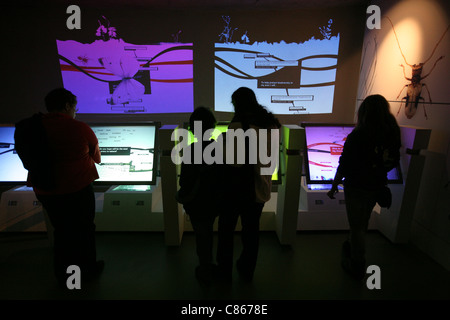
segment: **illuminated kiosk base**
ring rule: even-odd
[[[3,192],[0,203],[0,231],[5,232],[36,232],[47,231],[45,216],[42,205],[38,201],[32,188],[24,186],[18,186],[10,190]]]
[[[160,203],[161,194],[159,183],[155,186],[143,185],[119,185],[111,186],[103,195],[102,199],[97,199],[97,211],[95,221],[97,231],[164,231],[163,216],[162,209],[158,209],[158,203]],[[103,206],[98,205],[103,199]]]
[[[328,190],[309,190],[306,180],[303,176],[302,179],[300,193],[299,212],[297,230],[348,230],[349,228],[346,212],[344,193],[343,189],[339,190],[335,197],[337,199],[330,199],[327,195]],[[376,229],[374,215],[373,213],[369,222],[369,229]],[[374,211],[376,212],[376,207]]]

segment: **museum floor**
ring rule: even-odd
[[[165,247],[163,233],[97,233],[97,244],[98,258],[105,260],[105,268],[100,278],[94,282],[85,285],[79,290],[66,291],[59,288],[52,274],[52,251],[45,233],[0,233],[0,300],[7,300],[196,300],[395,300],[450,300],[450,273],[412,245],[406,244],[401,245],[393,244],[377,231],[369,232],[367,242],[367,263],[381,267],[380,289],[368,289],[366,281],[358,282],[348,276],[340,267],[340,249],[347,232],[298,232],[294,246],[280,246],[275,232],[262,232],[259,259],[253,283],[242,282],[236,273],[230,286],[214,285],[210,287],[201,286],[194,277],[196,262],[194,239],[192,232],[184,232],[182,243],[179,247]],[[236,235],[236,249],[240,248],[239,239]]]

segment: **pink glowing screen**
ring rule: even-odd
[[[339,160],[343,150],[344,145],[348,135],[353,131],[355,125],[349,124],[321,124],[305,123],[301,125],[305,128],[306,145],[305,160],[305,169],[306,179],[308,184],[331,184],[333,180],[339,165]],[[390,171],[387,176],[389,183],[403,183],[400,165]]]

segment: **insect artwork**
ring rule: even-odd
[[[437,43],[428,59],[423,62],[415,64],[411,64],[407,62],[404,54],[401,48],[398,37],[392,22],[388,17],[386,17],[391,25],[401,54],[405,62],[411,69],[411,78],[407,77],[404,64],[399,65],[403,68],[403,73],[406,80],[411,81],[403,87],[396,99],[398,99],[406,88],[406,95],[401,98],[401,103],[397,113],[397,115],[399,114],[403,105],[403,100],[405,100],[405,114],[408,119],[413,118],[418,108],[419,101],[422,99],[425,119],[429,119],[425,107],[425,99],[421,96],[423,87],[427,90],[429,101],[429,103],[432,103],[430,92],[426,84],[421,81],[429,76],[438,62],[444,58],[444,56],[440,56],[435,62],[433,66],[426,75],[422,75],[424,65],[431,59],[440,43],[449,29],[450,25],[447,28]]]
[[[86,55],[82,56],[81,55],[77,57],[77,60],[84,64],[87,64],[89,60],[89,59]]]

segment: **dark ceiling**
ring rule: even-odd
[[[76,1],[70,0],[23,0],[19,2],[13,2],[14,5],[23,4],[36,6],[43,5],[67,5],[76,4],[80,6],[113,7],[133,7],[156,8],[211,8],[232,7],[249,8],[272,9],[307,8],[330,7],[367,4],[369,0],[80,0]]]

